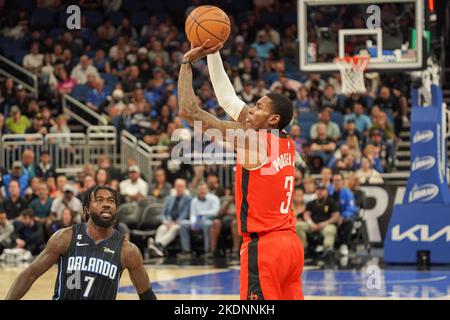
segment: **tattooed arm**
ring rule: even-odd
[[[233,148],[238,152],[238,158],[246,169],[252,169],[261,165],[267,155],[266,147],[260,144],[255,131],[249,132],[245,131],[245,122],[227,121],[223,121],[202,109],[197,103],[192,84],[192,69],[190,64],[202,49],[203,51],[207,41],[200,47],[194,48],[187,52],[183,58],[179,74],[178,83],[178,98],[179,116],[193,125],[194,121],[201,121],[203,130],[208,129],[218,129],[222,135],[222,139],[233,144]],[[234,132],[236,134],[227,141],[227,129],[242,129],[237,135],[235,130]],[[252,134],[254,139],[250,139]],[[251,144],[255,142],[259,145]]]

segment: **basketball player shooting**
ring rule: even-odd
[[[86,191],[83,207],[84,214],[88,222],[60,230],[51,237],[42,253],[16,278],[9,291],[6,298],[15,300],[20,299],[26,294],[36,280],[58,261],[58,272],[53,299],[60,300],[115,300],[118,289],[120,278],[124,268],[128,269],[131,280],[137,291],[141,300],[157,300],[151,287],[148,275],[144,267],[141,253],[135,245],[124,239],[123,235],[112,227],[116,224],[118,200],[117,192],[109,187],[97,186]]]
[[[218,50],[223,46],[220,44],[208,49],[209,39],[199,46],[193,45],[191,50],[184,55],[180,70],[178,82],[178,100],[180,116],[193,125],[195,121],[201,121],[203,129],[213,128],[219,130],[227,143],[234,142],[227,139],[227,131],[240,129],[245,132],[245,143],[238,144],[232,143],[237,155],[235,195],[236,210],[239,232],[243,237],[243,243],[241,247],[240,298],[244,300],[281,299],[287,300],[296,299],[303,299],[301,277],[304,256],[303,247],[295,231],[295,218],[292,206],[292,198],[294,182],[294,167],[295,145],[283,130],[293,118],[293,103],[283,95],[271,92],[258,100],[255,106],[250,107],[238,98],[231,83],[226,74]],[[197,103],[192,84],[192,73],[191,64],[206,55],[211,81],[220,105],[235,121],[223,121],[201,109]],[[256,152],[250,142],[251,132],[263,138]]]

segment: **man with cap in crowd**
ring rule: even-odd
[[[304,221],[299,221],[297,224],[297,233],[306,249],[308,246],[308,235],[318,238],[317,235],[322,236],[324,241],[315,248],[316,253],[323,253],[327,254],[333,251],[337,230],[337,225],[340,216],[338,204],[328,196],[328,191],[327,186],[321,183],[317,188],[317,199],[307,203],[306,210],[303,215]]]
[[[12,106],[10,111],[10,115],[6,120],[6,126],[10,132],[10,133],[15,134],[24,134],[29,127],[31,126],[31,122],[30,121],[26,116],[22,115],[20,110],[18,106],[14,105],[15,106]]]
[[[30,178],[28,172],[24,171],[22,165],[23,164],[19,161],[14,161],[12,165],[11,172],[3,176],[2,181],[3,185],[5,188],[5,194],[6,198],[10,198],[9,188],[9,184],[10,184],[12,180],[17,180],[17,181],[19,185],[19,191],[21,196],[25,196],[25,192],[28,186]]]
[[[26,129],[25,133],[28,134],[39,134],[46,135],[48,132],[47,128],[44,125],[43,117],[42,113],[38,112],[35,116],[32,121],[32,126]]]
[[[149,188],[148,183],[144,181],[141,177],[141,173],[140,169],[137,165],[133,165],[128,168],[128,176],[129,178],[121,182],[119,186],[122,197],[123,195],[127,201],[137,201],[147,196]]]
[[[63,211],[66,207],[72,210],[75,214],[75,222],[80,223],[81,219],[82,211],[83,211],[81,202],[75,195],[76,190],[70,183],[64,184],[63,190],[64,194],[53,201],[51,208],[51,216],[54,218],[60,219]]]

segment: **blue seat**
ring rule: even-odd
[[[310,130],[312,126],[317,122],[313,121],[305,121],[299,120],[299,124],[301,131],[300,136],[304,138],[309,139],[310,137]]]
[[[18,0],[17,2],[18,8],[19,6],[22,10],[31,11],[34,9],[34,1],[32,0]]]
[[[124,14],[122,12],[118,12],[118,11],[116,12],[112,12],[108,14],[108,17],[113,25],[116,26],[120,25],[124,17]]]
[[[292,24],[297,24],[297,12],[295,11],[287,11],[283,13],[281,20],[284,26],[286,26]]]
[[[298,114],[299,118],[299,122],[300,121],[311,122],[309,121],[317,122],[317,114],[314,112],[302,112]]]
[[[22,65],[23,60],[24,56],[29,52],[26,50],[16,50],[14,54],[14,60],[17,64]]]
[[[102,22],[102,16],[99,12],[95,11],[87,11],[83,13],[86,19],[86,23],[88,27],[92,28],[93,27],[98,27]]]
[[[118,81],[118,77],[116,75],[109,73],[100,73],[101,78],[104,79],[105,83],[105,85],[110,85],[114,86],[116,85]]]
[[[89,50],[91,51],[87,51],[86,54],[89,58],[93,59],[95,56],[95,51],[93,50]]]
[[[148,21],[148,14],[145,12],[136,12],[132,14],[131,19],[131,24],[134,26],[139,28],[145,25],[147,25]]]
[[[88,92],[89,92],[89,87],[85,85],[76,85],[73,89],[71,93],[71,96],[76,99],[82,102],[83,102],[86,100]]]
[[[125,0],[127,1],[123,1],[122,8],[123,9],[130,12],[137,12],[143,9],[143,3],[139,0]]]
[[[6,57],[12,59],[14,59],[15,52],[19,49],[17,43],[13,42],[7,42],[3,43],[3,52]]]
[[[160,0],[145,0],[144,3],[145,8],[150,12],[154,13],[156,12],[160,12],[164,11],[164,6],[162,1]]]
[[[332,121],[339,125],[340,128],[343,128],[344,121],[344,117],[342,113],[338,112],[333,112],[331,115],[331,121]]]
[[[166,0],[165,3],[166,8],[168,11],[175,12],[183,11],[187,6],[187,2],[184,0]]]
[[[52,28],[49,33],[49,36],[52,37],[53,40],[57,40],[63,35],[65,30],[61,28]]]
[[[52,26],[54,23],[54,12],[50,10],[43,9],[34,12],[31,18],[31,25],[34,27],[40,28],[40,27],[44,28]]]

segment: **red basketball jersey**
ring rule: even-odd
[[[257,169],[251,170],[247,170],[239,164],[236,165],[235,196],[236,211],[238,223],[238,227],[240,234],[245,233],[256,233],[290,229],[295,231],[295,224],[296,220],[292,207],[292,199],[294,191],[294,169],[295,143],[282,132],[279,136],[269,132],[267,135],[267,149],[268,157],[264,164]]]

